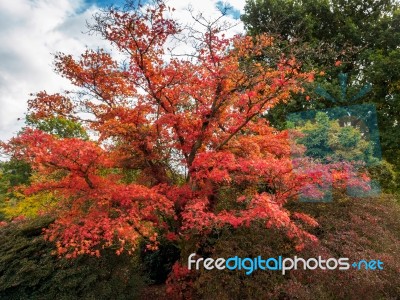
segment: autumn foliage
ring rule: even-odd
[[[258,59],[268,47],[273,47],[273,39],[263,35],[256,37],[242,36],[226,37],[219,23],[206,23],[197,18],[200,30],[191,30],[181,27],[170,17],[173,11],[160,1],[156,6],[121,11],[112,9],[95,17],[96,23],[90,28],[100,34],[113,45],[123,59],[117,62],[109,52],[101,50],[88,50],[78,58],[62,53],[56,54],[55,65],[57,72],[72,82],[78,89],[60,94],[37,93],[29,102],[29,118],[39,120],[62,118],[81,124],[92,138],[61,137],[33,128],[27,128],[3,147],[13,158],[29,161],[37,175],[31,185],[23,190],[27,194],[34,194],[50,190],[59,202],[48,211],[56,216],[56,221],[46,231],[46,238],[56,242],[58,254],[72,256],[83,254],[100,255],[101,248],[112,247],[119,253],[137,249],[139,241],[146,240],[149,249],[156,249],[161,236],[173,241],[183,240],[195,234],[206,234],[215,227],[248,225],[255,220],[261,220],[268,227],[278,227],[301,248],[305,239],[317,240],[304,229],[302,224],[316,226],[316,221],[306,214],[289,212],[284,206],[290,201],[295,201],[300,190],[307,184],[311,186],[321,180],[321,171],[328,175],[335,171],[335,180],[340,183],[350,171],[337,165],[332,168],[321,169],[317,163],[298,161],[297,172],[293,171],[292,151],[286,131],[278,131],[271,127],[263,116],[277,103],[286,101],[292,93],[302,92],[302,82],[313,80],[313,73],[300,73],[298,62],[293,58],[283,56],[277,67],[272,69],[267,60]],[[303,150],[299,146],[296,150],[299,158]]]

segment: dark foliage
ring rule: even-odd
[[[291,271],[283,276],[277,271],[263,271],[257,270],[250,275],[245,275],[244,271],[214,270],[200,270],[190,274],[175,272],[172,282],[175,294],[183,296],[175,299],[187,299],[189,287],[192,299],[302,299],[306,300],[321,299],[372,299],[396,299],[400,293],[400,281],[398,274],[400,267],[400,223],[398,217],[400,210],[399,202],[391,196],[363,199],[350,198],[343,195],[336,195],[335,200],[329,203],[301,203],[293,204],[296,208],[315,216],[321,225],[312,232],[319,237],[319,244],[310,244],[301,252],[293,251],[293,245],[278,231],[266,230],[263,225],[254,224],[249,228],[242,228],[235,231],[226,230],[214,244],[212,257],[255,257],[261,254],[264,258],[281,256],[286,257],[296,256],[306,258],[317,257],[347,257],[352,261],[378,259],[384,262],[384,270],[378,271],[351,269],[347,271],[301,270]],[[182,265],[186,269],[186,261],[182,260]],[[187,258],[188,254],[181,256]]]
[[[137,299],[142,281],[135,269],[134,258],[124,254],[116,257],[115,252],[104,252],[100,258],[83,256],[73,259],[61,259],[51,254],[55,246],[45,241],[41,235],[42,228],[48,226],[53,220],[46,218],[40,218],[35,220],[11,224],[0,228],[0,299],[6,299],[11,300],[15,299],[50,300],[56,299],[60,300],[87,299]]]
[[[157,251],[153,251],[146,249],[145,244],[141,247],[140,259],[141,259],[143,266],[143,270],[148,278],[152,281],[157,284],[164,283],[172,269],[173,264],[180,258],[180,251],[176,245],[166,240],[164,240],[159,246]]]

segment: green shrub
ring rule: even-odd
[[[379,184],[383,191],[391,193],[396,193],[400,192],[400,185],[398,173],[395,171],[394,166],[385,160],[382,160],[379,164],[369,167],[368,170],[371,175],[371,177],[379,182]]]
[[[20,222],[0,227],[0,299],[27,299],[38,300],[55,299],[59,300],[86,299],[134,299],[139,298],[139,292],[144,283],[138,272],[136,258],[123,254],[117,257],[114,251],[103,251],[101,258],[82,256],[75,259],[61,259],[51,254],[54,249],[54,245],[45,241],[41,235],[42,228],[48,226],[53,220],[46,218],[40,218],[33,220]]]

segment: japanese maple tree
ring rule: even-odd
[[[301,245],[304,238],[316,239],[302,228],[301,222],[316,226],[312,217],[299,213],[290,213],[285,207],[286,202],[294,200],[303,184],[319,181],[320,174],[317,167],[309,172],[293,172],[290,147],[287,132],[274,130],[263,117],[274,105],[289,98],[291,94],[302,91],[301,83],[313,79],[313,73],[300,73],[296,59],[283,57],[277,68],[270,67],[267,60],[259,60],[265,50],[273,46],[273,40],[267,36],[252,37],[239,35],[232,38],[225,37],[222,24],[195,17],[201,30],[181,28],[170,16],[174,13],[161,1],[155,5],[122,10],[112,9],[96,16],[91,29],[100,34],[113,45],[123,59],[118,61],[109,53],[103,50],[88,50],[78,58],[62,53],[55,55],[56,71],[71,81],[79,89],[61,94],[38,93],[29,103],[29,119],[44,121],[59,118],[78,123],[85,128],[91,138],[61,137],[30,126],[2,147],[15,158],[29,161],[37,175],[25,192],[31,194],[49,191],[58,199],[58,205],[50,211],[56,216],[56,222],[45,232],[48,239],[56,241],[59,255],[75,256],[84,253],[98,255],[103,247],[116,247],[118,253],[125,250],[134,251],[141,239],[146,239],[149,249],[156,249],[160,235],[177,241],[193,234],[205,234],[215,227],[248,225],[255,220],[265,220],[266,227],[275,226],[283,229]],[[185,47],[173,48],[178,42]],[[188,49],[184,54],[177,49]]]

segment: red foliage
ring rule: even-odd
[[[58,138],[36,130],[28,129],[4,146],[9,153],[30,162],[39,175],[27,193],[51,190],[61,199],[56,211],[57,221],[45,232],[48,238],[57,242],[59,254],[76,255],[86,253],[97,255],[100,247],[117,246],[117,252],[134,249],[141,237],[145,237],[152,248],[157,247],[157,233],[163,233],[164,220],[175,220],[174,225],[165,231],[168,239],[175,239],[228,224],[234,227],[246,225],[257,219],[265,220],[267,227],[274,226],[286,229],[288,236],[298,240],[300,248],[304,239],[316,239],[291,219],[294,218],[315,226],[315,221],[308,216],[291,213],[283,207],[289,200],[294,199],[304,185],[320,180],[321,169],[311,172],[293,172],[287,132],[280,132],[270,127],[262,116],[278,102],[287,100],[292,92],[301,91],[301,82],[313,80],[313,73],[299,73],[297,61],[284,58],[275,70],[264,62],[251,60],[273,44],[268,36],[224,38],[216,27],[210,25],[203,35],[182,31],[173,20],[166,17],[167,6],[160,2],[156,7],[141,10],[123,11],[110,10],[103,16],[98,16],[94,28],[113,44],[126,58],[127,65],[122,67],[107,52],[87,50],[79,59],[61,53],[56,56],[56,69],[80,89],[79,99],[69,96],[74,93],[47,95],[44,91],[29,103],[29,113],[40,119],[56,115],[79,121],[98,138],[95,142],[73,138]],[[178,33],[195,44],[194,55],[165,57],[168,40]],[[240,192],[232,201],[243,206],[233,209],[216,209],[222,200],[220,190],[234,186]],[[122,172],[130,169],[138,174],[133,184],[122,181]]]
[[[172,271],[168,278],[166,282],[166,292],[170,299],[189,299],[187,300],[193,299],[192,291],[194,279],[195,279],[193,271],[188,270],[187,266],[182,266],[177,262],[172,266]]]

